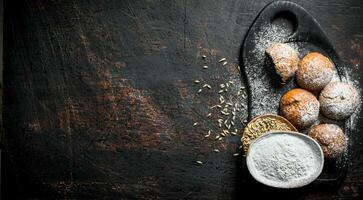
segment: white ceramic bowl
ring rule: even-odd
[[[250,145],[246,160],[248,169],[251,174],[257,181],[261,183],[272,187],[281,188],[296,188],[304,186],[312,182],[319,176],[322,171],[324,163],[324,159],[323,152],[319,144],[313,139],[307,135],[295,132],[285,131],[272,131],[262,135],[253,141]],[[296,137],[304,141],[308,148],[311,148],[313,156],[316,161],[316,165],[310,172],[307,176],[297,179],[293,179],[285,182],[281,181],[277,181],[269,179],[263,176],[260,171],[256,169],[253,158],[255,150],[256,144],[270,137],[273,137],[279,134],[288,134],[292,136]]]

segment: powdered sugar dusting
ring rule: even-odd
[[[250,79],[255,81],[250,82],[250,89],[253,89],[253,91],[250,98],[253,99],[250,106],[254,108],[260,108],[258,109],[253,109],[251,118],[259,115],[268,113],[277,114],[278,110],[279,102],[281,95],[276,96],[275,98],[271,98],[271,92],[274,91],[274,86],[270,82],[271,80],[269,72],[265,69],[264,61],[265,62],[267,56],[265,52],[266,48],[273,43],[279,42],[283,44],[284,40],[290,33],[283,28],[273,24],[268,23],[267,25],[261,26],[260,30],[254,33],[253,37],[254,49],[250,52],[247,53],[252,55],[248,57],[252,59],[247,60],[247,66],[246,71],[253,70],[253,72],[249,73]],[[273,81],[280,81],[279,77],[278,79]]]
[[[285,29],[284,28],[277,25],[268,23],[268,24],[261,26],[262,27],[260,31],[255,33],[254,38],[255,36],[255,41],[256,47],[254,52],[259,58],[263,59],[265,55],[265,51],[267,47],[276,42],[283,43],[286,37],[289,36],[290,32]]]
[[[304,111],[302,112],[301,117],[301,121],[307,124],[311,124],[318,118],[319,112],[319,102],[315,101],[309,101]]]
[[[320,95],[320,99],[322,111],[327,117],[339,120],[344,119],[352,114],[358,106],[359,100],[358,92],[356,91],[354,87],[349,84],[342,82],[332,82],[326,86],[323,90]]]
[[[354,86],[356,89],[358,93],[359,98],[358,101],[358,106],[352,115],[350,116],[349,121],[349,125],[348,125],[351,130],[355,130],[356,125],[358,124],[359,114],[361,113],[362,103],[363,90],[362,89],[360,86],[359,80],[360,76],[358,76],[358,80],[352,79],[353,76],[352,75],[351,67],[347,66],[344,66],[346,76],[344,81]],[[333,81],[337,81],[340,79],[335,79],[333,78],[332,83]],[[356,67],[358,67],[357,65]]]

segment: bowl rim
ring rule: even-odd
[[[254,179],[259,182],[265,185],[276,188],[283,188],[287,189],[292,188],[297,188],[305,186],[316,180],[321,173],[323,169],[324,165],[324,158],[323,151],[320,145],[312,138],[305,134],[299,132],[291,131],[269,131],[252,141],[249,147],[246,158],[246,162],[248,170]],[[320,161],[321,162],[319,167],[317,171],[310,176],[309,178],[290,183],[288,182],[281,184],[274,184],[271,182],[265,182],[263,181],[268,179],[260,179],[252,168],[252,163],[250,155],[250,149],[254,147],[252,146],[257,142],[265,137],[276,134],[289,134],[297,136],[313,143],[316,147],[318,151],[314,151],[314,152],[318,152],[317,156],[321,158]]]

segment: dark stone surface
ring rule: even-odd
[[[238,150],[239,137],[229,137],[221,142],[202,138],[209,128],[215,126],[215,120],[204,119],[208,105],[214,105],[218,96],[215,90],[221,82],[239,77],[239,72],[235,70],[243,37],[256,15],[269,1],[193,1],[189,0],[169,1],[132,0],[112,1],[81,0],[77,1],[38,0],[34,1],[6,1],[4,19],[4,132],[2,139],[5,155],[3,163],[3,194],[5,199],[28,198],[102,198],[145,199],[167,198],[184,199],[243,199],[249,194],[265,194],[277,195],[281,198],[318,199],[360,199],[362,194],[363,180],[362,136],[358,133],[350,139],[352,148],[351,163],[347,178],[342,185],[328,190],[282,191],[268,193],[271,189],[256,185],[247,188],[239,183],[249,175],[241,172],[241,157],[231,156]],[[316,1],[305,0],[298,3],[307,9],[317,19],[336,46],[339,54],[347,66],[354,72],[351,78],[361,83],[363,48],[363,3],[359,0],[340,1],[336,0]],[[193,82],[196,78],[211,84],[214,89],[195,95],[199,88]],[[230,64],[222,68],[217,61],[225,56]],[[196,160],[205,161],[203,166],[194,165]],[[237,117],[244,119],[247,113],[242,111]],[[221,153],[214,153],[213,148],[221,148]],[[200,67],[205,64],[210,65],[207,71]],[[206,60],[201,59],[202,53],[208,56]],[[200,126],[191,126],[197,120]]]

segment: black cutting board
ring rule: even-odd
[[[334,46],[325,33],[317,21],[303,8],[295,3],[284,1],[276,1],[267,5],[257,16],[246,35],[242,47],[241,56],[243,66],[241,72],[245,79],[248,87],[248,105],[249,120],[259,115],[268,113],[279,114],[279,103],[281,96],[289,90],[298,87],[298,86],[293,78],[285,84],[281,84],[281,79],[275,72],[273,64],[271,60],[265,52],[266,47],[272,42],[279,42],[286,43],[298,50],[300,59],[309,52],[316,51],[325,55],[331,59],[335,64],[336,70],[333,80],[341,80],[345,81],[349,80],[345,69],[342,65],[338,55],[335,50]],[[337,185],[345,178],[348,166],[348,150],[339,160],[333,161],[325,161],[323,172],[313,184],[316,185]],[[332,121],[320,115],[319,122],[325,122],[334,123],[340,125],[349,139],[350,132],[350,119],[342,121]],[[307,133],[309,127],[300,132]]]

